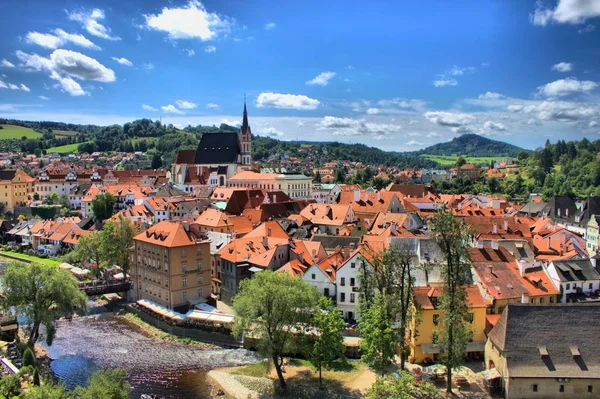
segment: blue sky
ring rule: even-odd
[[[410,151],[472,132],[534,149],[546,140],[596,138],[600,132],[600,7],[600,0],[378,1],[272,1],[254,0],[168,1],[134,0],[120,1],[4,0],[0,7],[5,18],[0,26],[0,117],[100,124],[122,123],[145,116],[178,126],[201,124],[239,123],[245,93],[253,133],[284,139],[329,140],[359,142],[389,150]]]

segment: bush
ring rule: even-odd
[[[3,376],[0,380],[0,397],[11,398],[18,395],[20,391],[21,385],[20,377],[16,374],[7,376]]]
[[[35,366],[35,357],[33,352],[31,348],[28,347],[23,354],[23,365],[24,367],[31,366]]]
[[[33,375],[33,383],[35,386],[39,386],[40,384],[40,378],[38,369],[36,368]]]

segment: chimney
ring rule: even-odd
[[[563,248],[566,244],[566,240],[567,238],[565,233],[563,231],[561,234],[561,246],[563,246]]]
[[[364,197],[364,201],[366,204],[369,200],[369,193],[366,191],[365,190]]]
[[[505,232],[508,232],[508,220],[504,220],[504,225],[503,227]]]
[[[269,244],[268,246],[268,237],[264,236],[262,238],[262,244],[264,248],[268,248]]]
[[[397,232],[396,223],[392,222],[390,225],[390,231],[392,235],[396,235]]]
[[[497,228],[497,224],[495,222],[492,227],[492,234],[498,234]]]
[[[525,266],[525,262],[524,260],[520,260],[519,259],[518,264],[519,273],[521,277],[525,277],[525,272],[526,268]]]
[[[529,303],[529,294],[527,293],[522,293],[521,299],[521,303],[525,304],[528,303]]]
[[[347,245],[343,247],[342,254],[344,260],[348,259],[350,255],[350,249]]]
[[[498,242],[497,240],[493,240],[492,242],[491,240],[491,245],[493,250],[498,250],[499,248]]]
[[[183,227],[186,232],[189,232],[189,222],[187,221],[183,221],[182,224]]]
[[[354,196],[354,202],[359,202],[360,200],[360,191],[358,190],[356,190],[353,192]]]
[[[277,203],[277,198],[276,194],[273,194],[273,203]]]
[[[380,202],[381,200],[381,195],[380,191],[377,191],[376,198],[377,198],[377,202]]]

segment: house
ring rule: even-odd
[[[560,302],[564,303],[569,302],[576,302],[578,298],[585,300],[586,295],[595,294],[600,288],[600,275],[592,263],[589,259],[581,259],[579,260],[567,260],[553,261],[548,264],[547,270],[552,282],[561,293]]]
[[[326,297],[336,298],[336,272],[345,259],[343,251],[336,251],[319,262],[314,264],[307,268],[303,274],[303,279],[316,288]],[[349,249],[345,248],[346,256],[348,256]]]
[[[591,215],[587,223],[586,228],[585,238],[586,242],[586,249],[589,255],[589,256],[593,256],[597,253],[599,248],[600,226],[600,214],[598,215]]]
[[[588,254],[586,250],[586,241],[579,235],[561,226],[555,225],[543,230],[539,231],[533,239],[534,248],[536,255],[536,259],[546,262],[554,260],[579,259],[587,258]]]
[[[473,164],[468,164],[468,163],[459,167],[457,171],[457,177],[461,178],[465,178],[469,179],[473,181],[478,180],[481,178],[481,173],[482,169],[479,167]]]
[[[300,212],[300,215],[306,219],[312,224],[318,227],[320,233],[328,234],[327,233],[337,234],[344,225],[349,223],[353,223],[357,221],[353,210],[350,205],[330,204],[310,204]]]
[[[15,207],[15,206],[24,205],[32,199],[34,192],[34,187],[35,179],[30,176],[21,169],[15,170],[0,170],[0,201],[6,203],[4,212],[13,212]]]
[[[198,225],[184,221],[161,221],[133,238],[134,244],[131,253],[131,276],[133,285],[132,294],[134,300],[146,299],[171,309],[184,309],[184,314],[188,307],[205,301],[211,292],[210,242]]]
[[[600,330],[600,304],[554,304],[550,305],[510,304],[504,310],[499,320],[489,334],[485,352],[485,364],[488,369],[496,368],[501,377],[506,399],[537,398],[543,399],[566,398],[596,398],[600,396],[600,358],[597,354],[598,342],[597,337]]]
[[[251,171],[242,171],[229,178],[227,183],[228,187],[245,188],[258,188],[271,191],[281,191],[291,198],[311,198],[312,182],[312,178],[299,173],[259,173]]]
[[[341,192],[337,200],[337,204],[342,205],[350,205],[358,221],[367,221],[370,225],[380,212],[397,213],[402,213],[406,212],[402,203],[397,194],[393,192],[383,191],[371,192],[367,190],[362,191],[358,190],[346,191]]]
[[[414,287],[413,291],[416,308],[413,319],[410,323],[410,330],[407,335],[410,341],[410,350],[411,362],[422,362],[428,359],[436,362],[441,351],[438,340],[443,314],[439,308],[439,299],[442,293],[442,287]],[[487,305],[476,286],[470,285],[461,288],[465,291],[468,302],[468,309],[467,320],[470,324],[473,332],[473,337],[467,344],[467,356],[483,356],[486,338],[484,333],[486,322],[486,313]]]
[[[356,320],[359,298],[360,286],[359,277],[361,268],[373,268],[373,249],[367,244],[363,244],[350,255],[338,268],[336,272],[336,306],[342,313],[343,318],[348,321],[352,321]]]

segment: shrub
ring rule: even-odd
[[[28,347],[23,354],[23,365],[24,367],[31,366],[35,366],[35,357],[33,352],[31,348]]]

